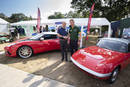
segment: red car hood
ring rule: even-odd
[[[115,58],[119,58],[118,57],[121,53],[113,51],[106,49],[101,48],[96,46],[90,46],[92,47],[85,48],[78,51],[72,56],[73,59],[82,65],[93,70],[95,70],[96,67],[106,63],[109,63],[107,62],[115,59]]]
[[[28,38],[29,40],[29,37],[25,37],[25,38],[17,40],[9,44],[9,45],[13,44],[20,43],[27,40]]]
[[[23,38],[13,42],[14,43],[24,40],[29,39],[29,37],[24,37],[26,38]]]

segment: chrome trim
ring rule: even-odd
[[[112,74],[110,73],[104,74],[98,73],[92,70],[87,68],[80,64],[71,57],[72,62],[80,68],[89,73],[97,77],[104,78],[104,77],[108,77]]]

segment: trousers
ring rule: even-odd
[[[71,55],[72,57],[73,53],[77,51],[78,49],[78,40],[70,40],[70,49]]]
[[[61,49],[62,61],[65,59],[67,61],[68,61],[67,56],[68,52],[67,54],[68,48],[67,40],[65,39],[60,39],[60,45]]]

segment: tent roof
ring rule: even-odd
[[[43,24],[47,25],[45,24],[52,25],[57,25],[54,23],[59,22],[63,22],[63,21],[67,23],[67,25],[69,25],[69,21],[70,19],[74,19],[76,25],[80,25],[81,27],[81,25],[86,26],[88,23],[88,18],[69,18],[65,19],[48,19],[50,20],[46,19],[42,19],[41,21],[41,25],[45,25]],[[101,26],[108,25],[111,23],[105,18],[92,18],[91,22],[91,26]],[[10,24],[12,25],[36,25],[37,24],[37,20],[33,20],[29,21],[23,21],[15,23]]]
[[[8,22],[1,18],[0,19],[0,24],[8,24]]]
[[[37,24],[37,20],[32,20],[28,21],[22,21],[10,24],[13,25],[36,25]],[[45,19],[41,20],[41,25],[54,25],[54,22],[51,20],[50,20]]]
[[[63,21],[67,23],[68,24],[69,24],[69,20],[72,19],[74,19],[76,25],[81,25],[86,26],[88,23],[88,18],[68,18],[66,19],[52,19],[53,21],[58,22],[63,22]],[[92,18],[91,21],[91,26],[98,26],[109,25],[111,23],[105,18]]]

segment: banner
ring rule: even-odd
[[[38,7],[38,11],[37,20],[37,31],[40,32],[40,28],[41,18],[40,9]]]
[[[88,22],[87,31],[89,35],[90,31],[91,19],[92,17],[95,4],[96,3],[94,3],[91,8],[90,11]],[[88,39],[88,36],[86,36],[86,39]],[[87,34],[86,33],[86,35],[87,35]]]

